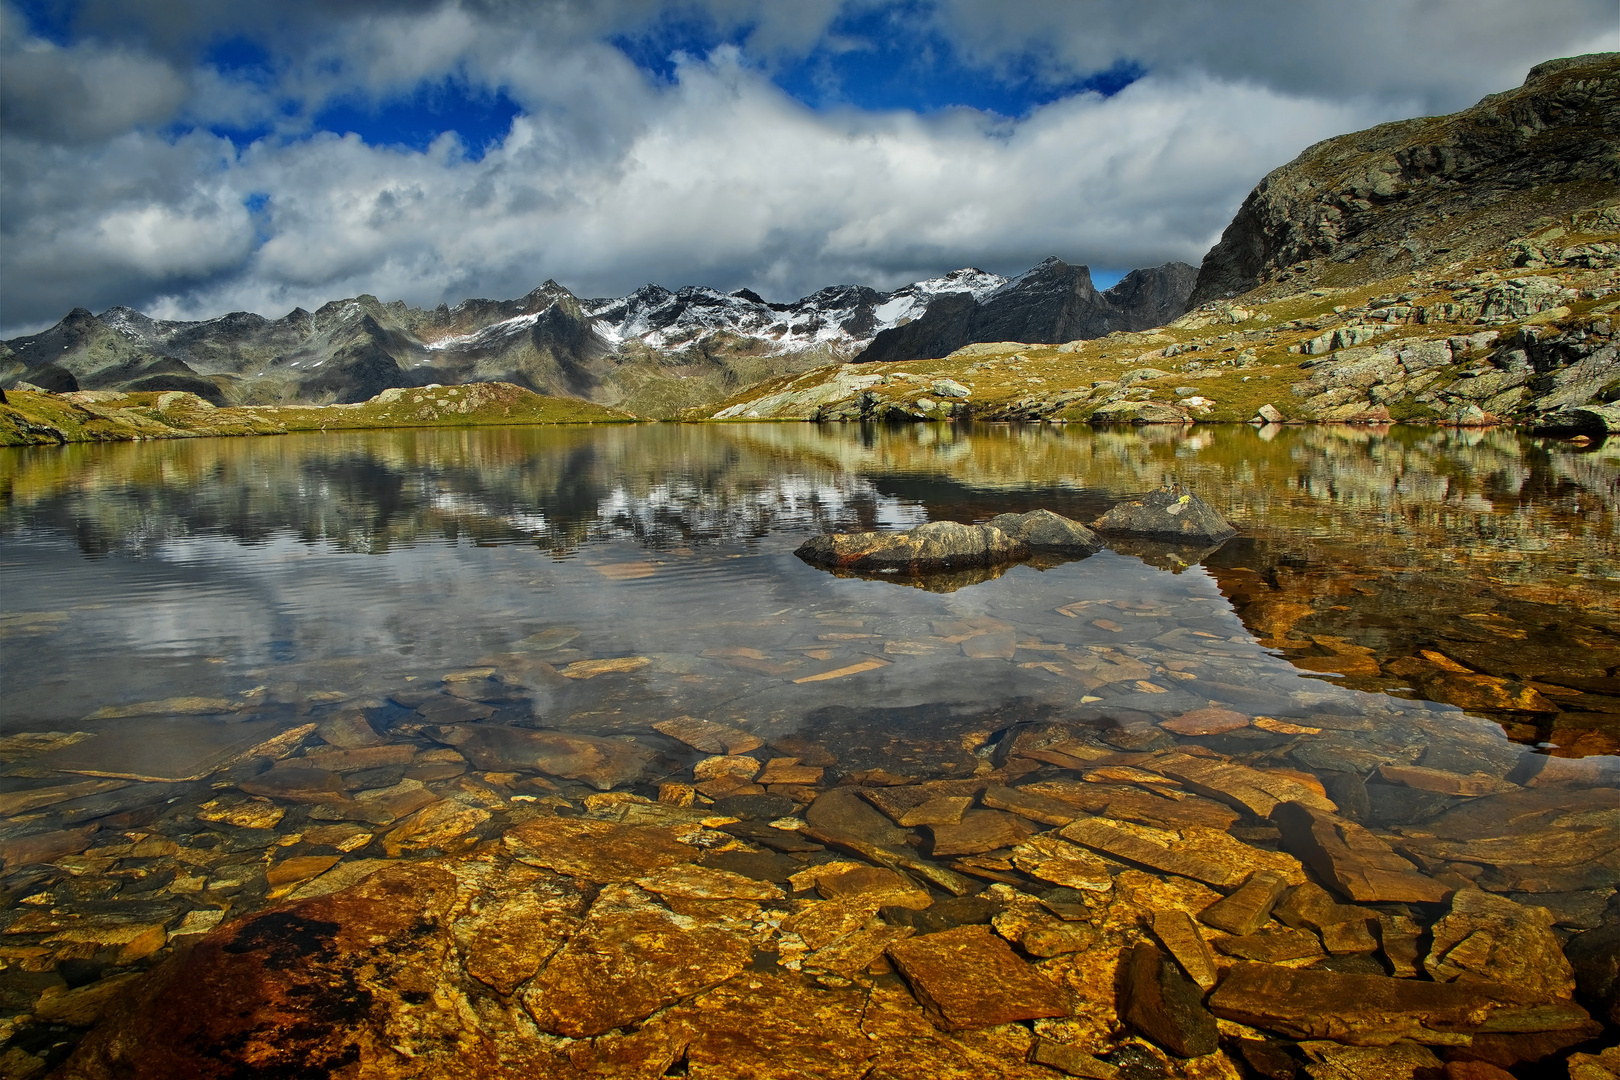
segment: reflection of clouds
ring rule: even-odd
[[[927,520],[927,509],[880,493],[871,481],[851,475],[822,478],[791,474],[741,490],[706,487],[689,478],[667,480],[638,495],[618,487],[599,503],[597,512],[605,537],[632,538],[652,543],[734,541],[781,531],[822,531],[857,526],[866,510],[878,523],[890,527],[907,527]]]

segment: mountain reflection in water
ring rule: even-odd
[[[1105,430],[994,426],[824,427],[776,424],[382,432],[14,450],[0,458],[9,660],[1,677],[9,726],[71,722],[99,707],[155,696],[297,692],[389,693],[385,678],[435,677],[543,624],[568,621],[617,651],[701,653],[716,634],[705,622],[769,618],[785,626],[840,594],[828,579],[785,558],[807,532],[907,527],[935,517],[966,521],[1042,506],[1084,521],[1174,475],[1239,524],[1243,534],[1202,559],[1205,570],[1261,645],[1343,685],[1453,703],[1499,720],[1514,739],[1573,756],[1620,750],[1620,542],[1615,537],[1620,451],[1537,440],[1509,431],[1347,428]],[[1101,565],[1029,577],[1033,593],[1075,574],[1097,578]],[[859,596],[876,611],[898,601],[882,589]],[[1176,570],[1180,559],[1114,545]]]

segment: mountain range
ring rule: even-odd
[[[473,299],[427,311],[363,294],[272,319],[243,311],[204,321],[160,321],[124,306],[97,315],[79,307],[41,334],[15,338],[0,345],[0,383],[23,381],[46,389],[185,390],[216,403],[361,402],[388,388],[505,380],[548,394],[578,397],[656,417],[721,397],[762,379],[835,361],[938,357],[970,342],[1008,340],[1054,343],[1158,325],[1182,313],[1198,271],[1181,262],[1133,272],[1106,293],[1094,289],[1088,269],[1051,258],[1015,279],[968,268],[885,292],[858,285],[831,286],[791,303],[770,303],[753,291],[646,286],[620,298],[582,299],[552,280],[517,300]]]

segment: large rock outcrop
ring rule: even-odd
[[[1532,69],[1522,87],[1488,97],[1458,114],[1395,122],[1322,141],[1266,176],[1250,194],[1218,243],[1204,258],[1188,307],[1231,297],[1272,282],[1342,285],[1370,281],[1430,265],[1450,263],[1510,242],[1543,216],[1564,214],[1611,190],[1620,173],[1620,54],[1606,53],[1548,61]]]

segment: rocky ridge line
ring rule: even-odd
[[[1192,268],[1166,278],[1157,271],[1141,271],[1104,298],[1091,289],[1086,268],[1051,261],[1012,281],[971,267],[885,293],[862,286],[833,286],[789,304],[770,303],[746,289],[729,294],[695,286],[673,292],[651,284],[623,298],[582,300],[552,280],[515,301],[472,300],[427,311],[365,295],[326,304],[313,313],[298,309],[275,321],[241,311],[204,322],[163,322],[122,306],[97,315],[77,308],[48,331],[0,344],[0,378],[52,390],[188,391],[216,404],[359,403],[389,388],[504,381],[552,395],[572,396],[653,416],[724,397],[739,387],[778,374],[856,355],[876,336],[954,304],[974,311],[982,298],[1003,335],[1055,340],[1116,324],[1148,325],[1183,310]],[[1091,304],[1107,317],[1076,321],[1075,296],[1049,289],[1052,264],[1083,283]]]

